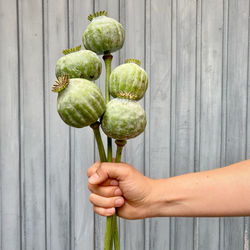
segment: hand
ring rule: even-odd
[[[147,217],[150,217],[151,193],[153,180],[143,175],[133,167],[131,165],[123,163],[102,163],[98,161],[89,168],[87,172],[89,179],[88,187],[91,192],[89,199],[93,205],[93,208],[95,212],[103,216],[109,216],[115,213],[115,207],[117,207],[117,215],[126,219],[139,219]]]

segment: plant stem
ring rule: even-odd
[[[121,160],[122,151],[124,146],[125,146],[127,141],[125,140],[115,140],[116,146],[117,144],[116,159],[116,163],[119,163]]]
[[[105,63],[106,76],[105,85],[105,97],[106,105],[110,100],[109,86],[109,82],[111,71],[111,64],[113,56],[112,55],[108,53],[109,54],[104,54],[103,59]],[[104,250],[112,250],[113,248],[113,218],[115,217],[111,216],[108,216],[110,217],[107,217],[106,225],[106,229],[104,245]],[[112,162],[112,139],[109,137],[107,137],[108,158],[108,162]]]
[[[106,105],[110,100],[109,86],[109,82],[111,71],[111,64],[113,56],[110,54],[105,54],[103,57],[103,59],[105,63],[106,76],[105,87],[105,97]]]
[[[90,125],[90,126],[93,130],[97,144],[99,153],[100,161],[102,162],[106,162],[107,160],[105,151],[102,140],[100,133],[99,127],[100,125],[100,121],[99,123],[98,121]]]
[[[114,240],[115,250],[119,250],[119,239],[117,223],[117,215],[115,214],[112,216],[114,217],[113,220],[113,225],[112,225],[114,232]],[[125,146],[126,142],[126,140],[115,140],[115,142],[117,146],[116,157],[115,162],[118,163],[121,161],[121,157],[123,148]]]
[[[105,63],[106,76],[105,85],[105,98],[106,104],[110,101],[109,84],[110,77],[111,71],[111,64],[113,56],[110,54],[105,54],[103,57],[103,59]],[[108,155],[108,162],[112,162],[112,139],[109,137],[107,137],[107,141]]]

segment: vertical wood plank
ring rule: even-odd
[[[54,1],[44,1],[44,12],[45,48],[45,103],[46,107],[45,111],[46,115],[46,207],[47,229],[47,249],[50,250],[58,249],[62,250],[66,250],[70,249],[70,234],[70,174],[70,146],[69,127],[62,121],[57,112],[56,104],[57,98],[57,94],[51,92],[51,87],[56,79],[55,74],[55,68],[56,62],[62,55],[61,51],[69,46],[68,41],[68,2],[65,0],[58,0]]]
[[[115,0],[95,0],[94,3],[94,11],[100,11],[105,10],[108,12],[108,16],[115,19],[115,20],[119,21],[119,1]],[[98,215],[96,213],[95,218],[95,249],[103,249],[104,245],[104,241],[106,225],[106,218]],[[100,58],[102,61],[102,73],[100,77],[96,82],[100,88],[104,96],[105,96],[105,67],[104,62],[101,54]],[[112,64],[112,69],[113,69],[118,65],[119,59],[119,52],[115,52],[111,55],[113,55]],[[107,146],[106,138],[105,134],[101,131],[103,142],[105,146],[105,150],[107,148],[106,144]],[[99,160],[99,156],[97,146],[95,142],[95,160]],[[116,150],[114,143],[113,144],[113,156],[115,156],[115,148]]]
[[[225,155],[226,165],[245,159],[246,145],[246,132],[247,84],[247,73],[248,35],[247,31],[248,29],[249,1],[239,0],[241,1],[229,0],[228,40],[228,53],[227,76],[227,90],[226,137],[226,150]],[[244,229],[244,218],[225,218],[224,239],[224,245],[225,249],[243,249]]]
[[[0,249],[5,250],[11,249],[16,250],[20,249],[20,213],[19,184],[19,105],[18,52],[18,41],[17,10],[16,1],[12,0],[8,2],[8,8],[5,8],[5,4],[4,1],[0,1],[0,31],[1,35],[0,48],[0,129],[0,210]]]
[[[21,138],[21,171],[22,215],[23,220],[22,229],[22,249],[45,249],[45,209],[44,156],[44,127],[43,70],[43,28],[42,23],[43,19],[42,4],[41,0],[31,1],[24,0],[19,3],[19,18],[20,56],[20,86]]]
[[[146,70],[149,76],[149,85],[148,92],[146,96],[146,107],[148,123],[145,136],[146,136],[145,140],[147,152],[146,153],[145,164],[148,165],[146,174],[153,178],[166,178],[170,176],[170,127],[171,105],[171,6],[171,1],[164,1],[159,0],[155,1],[147,1],[147,18],[146,37],[146,42],[145,40],[147,66]],[[163,250],[169,247],[170,241],[170,222],[169,218],[154,218],[149,220],[149,234],[146,236],[149,237],[147,249],[156,249]]]
[[[139,59],[142,63],[142,67],[145,68],[145,60],[144,56],[145,48],[145,25],[144,21],[145,9],[145,1],[141,0],[137,1],[128,0],[130,1],[121,1],[121,22],[125,29],[125,42],[123,50],[121,52],[121,63],[124,63],[124,59],[129,58],[135,58]],[[120,226],[121,249],[137,249],[145,249],[144,224],[144,220],[128,221],[120,219]],[[140,172],[144,173],[144,134],[142,134],[134,139],[128,141],[124,153],[126,162],[132,165],[137,168]],[[144,107],[144,99],[139,103]]]
[[[71,250],[94,249],[94,219],[92,205],[89,201],[89,192],[87,187],[88,179],[86,174],[87,168],[93,164],[94,154],[94,140],[92,130],[89,128],[77,129],[71,128],[71,166],[72,164],[71,173],[71,231],[72,237],[71,246]],[[93,10],[93,1],[90,0],[86,1],[75,0],[69,2],[69,19],[70,27],[69,31],[70,47],[74,47],[82,43],[82,33],[89,23],[88,16]],[[83,44],[81,49],[84,49]]]
[[[250,157],[250,115],[250,73],[250,21],[248,21],[248,48],[247,61],[248,67],[247,65],[248,70],[247,81],[248,92],[247,103],[247,144],[246,159],[249,159]],[[250,218],[246,216],[245,221],[245,229],[244,246],[244,250],[249,250],[250,248]],[[249,17],[250,15],[250,2],[249,4],[248,15]]]
[[[95,244],[95,249],[103,249],[104,245],[104,241],[106,225],[106,218],[95,214],[94,238]],[[98,11],[105,10],[108,12],[108,16],[115,19],[119,21],[119,1],[111,0],[107,1],[107,0],[104,1],[96,0],[94,2],[94,7],[93,11]],[[100,58],[102,62],[102,73],[100,77],[96,82],[97,84],[100,88],[104,96],[105,96],[105,65],[101,55]],[[113,52],[112,68],[110,69],[114,69],[114,67],[118,65],[119,57],[119,52],[115,52],[114,54]],[[105,134],[101,131],[102,138],[104,145],[106,151],[107,145],[106,138]],[[99,160],[99,157],[97,145],[95,142],[95,161]],[[113,142],[113,156],[115,147]]]
[[[196,1],[181,0],[177,2],[173,1],[173,23],[172,28],[173,36],[172,41],[173,45],[172,68],[172,103],[171,142],[171,175],[177,175],[194,171],[195,128],[195,98],[196,88],[195,84],[196,70]],[[193,218],[177,218],[171,220],[171,244],[170,249],[193,249]]]
[[[199,135],[199,153],[198,170],[202,171],[220,167],[221,153],[221,132],[222,98],[222,58],[223,54],[222,45],[223,11],[223,1],[216,1],[210,0],[208,1],[201,2],[201,44],[202,44],[200,57],[201,55],[200,64],[197,64],[198,71],[200,67],[200,103],[196,105],[200,107],[200,128],[197,128]],[[219,249],[219,218],[201,218],[199,221],[198,249],[209,249],[214,250]]]
[[[145,174],[146,176],[150,176],[151,164],[150,166],[150,114],[151,92],[151,84],[152,86],[151,79],[151,44],[152,40],[151,23],[151,0],[146,0],[145,3],[145,71],[147,72],[148,78],[149,83],[148,88],[145,94],[145,106],[146,116],[149,120],[144,133],[145,133],[145,154],[144,158],[145,164]],[[149,250],[150,249],[151,239],[151,218],[146,218],[145,221],[145,250]]]

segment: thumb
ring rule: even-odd
[[[95,173],[92,174],[88,180],[90,184],[99,184],[105,181],[110,178],[115,179],[116,179],[119,181],[123,180],[126,176],[128,172],[128,168],[123,165],[122,163],[117,163],[103,162],[105,163],[101,163],[99,168],[97,169]]]

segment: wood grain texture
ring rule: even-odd
[[[44,140],[45,136],[44,131],[44,110],[43,87],[43,28],[41,24],[43,22],[42,11],[42,0],[37,0],[31,2],[25,0],[19,3],[19,32],[20,54],[20,108],[21,150],[21,172],[22,230],[22,249],[36,249],[40,250],[44,249],[46,244],[45,225],[45,190],[44,167]]]
[[[0,1],[0,154],[0,250],[34,249],[39,250],[58,250],[103,249],[106,219],[94,214],[88,196],[86,169],[95,161],[99,159],[91,128],[77,129],[70,128],[62,122],[56,110],[57,95],[51,92],[51,87],[55,79],[55,65],[63,49],[81,44],[82,34],[89,22],[87,16],[95,11],[107,10],[109,15],[122,23],[126,32],[124,48],[113,54],[112,70],[130,56],[140,59],[149,76],[149,87],[145,97],[140,103],[145,108],[148,122],[145,133],[127,143],[122,159],[135,166],[139,171],[153,178],[164,178],[185,173],[216,168],[249,158],[250,153],[250,126],[249,82],[250,70],[249,58],[250,48],[249,0],[137,0],[56,0],[12,1]],[[119,220],[120,242],[122,250],[180,250],[228,250],[249,249],[250,224],[247,218],[156,218],[134,221]],[[105,72],[104,65],[101,77],[96,82],[104,93]],[[104,145],[107,139],[102,132]],[[113,155],[115,155],[115,145],[113,145]]]
[[[4,1],[0,1],[0,31],[1,35],[4,39],[0,38],[0,122],[0,226],[0,249],[5,250],[11,249],[16,250],[20,249],[21,245],[20,214],[20,202],[19,163],[20,165],[19,156],[19,100],[19,78],[18,51],[18,20],[16,1],[12,0],[8,2],[8,8],[5,8],[5,4]]]
[[[172,102],[171,131],[171,175],[179,175],[185,173],[194,171],[195,135],[195,121],[196,77],[196,1],[190,1],[183,0],[173,3],[173,19],[172,30],[173,34],[172,41]],[[193,218],[177,218],[172,220],[171,221],[171,238],[170,249],[193,249],[194,245],[193,236],[194,229]]]
[[[44,43],[45,77],[45,108],[46,130],[46,209],[47,249],[52,250],[57,249],[66,250],[70,249],[71,242],[70,217],[70,177],[71,169],[70,152],[71,148],[70,139],[70,129],[61,119],[58,114],[56,108],[57,94],[51,92],[51,87],[55,80],[55,66],[56,62],[62,55],[61,50],[69,47],[69,37],[68,1],[44,1],[44,31],[45,39]]]
[[[71,160],[70,187],[71,205],[70,209],[71,219],[70,223],[71,227],[71,250],[82,250],[84,246],[89,249],[94,249],[94,217],[92,208],[92,204],[88,202],[89,198],[89,191],[87,188],[88,179],[86,174],[87,168],[94,162],[94,141],[92,129],[88,128],[77,129],[71,128]],[[75,0],[73,1],[69,1],[69,46],[74,47],[82,43],[82,34],[85,28],[89,23],[87,17],[93,10],[93,1],[90,0],[86,1]]]
[[[120,3],[119,1],[115,0],[104,1],[100,0],[95,0],[94,3],[94,11],[100,11],[105,10],[108,12],[108,16],[115,19],[119,21],[120,13],[119,9]],[[106,225],[106,218],[100,216],[95,214],[95,249],[103,249]],[[100,58],[102,62],[102,73],[100,77],[96,82],[100,88],[103,94],[105,94],[105,65],[101,54]],[[121,54],[118,52],[114,52],[112,61],[111,70],[113,70],[119,63],[120,59],[119,55]],[[104,134],[101,129],[101,132],[102,137],[105,148],[107,148],[107,138],[105,134]],[[99,160],[99,156],[97,146],[95,142],[95,161]],[[115,153],[116,147],[113,139],[113,147],[112,145],[113,153],[113,157],[115,157]]]
[[[125,41],[123,50],[121,53],[121,63],[123,63],[126,58],[136,58],[140,60],[144,69],[145,65],[145,22],[144,18],[145,8],[145,1],[141,0],[137,1],[130,0],[128,1],[121,1],[121,22],[125,29]],[[144,220],[132,221],[127,221],[120,218],[120,236],[121,242],[120,246],[121,250],[132,249],[136,250],[141,249],[139,250],[145,249],[145,236],[144,231],[145,229],[144,224],[145,224]],[[144,134],[142,134],[137,137],[128,141],[125,147],[124,153],[126,161],[131,164],[138,170],[144,174]],[[140,105],[144,106],[144,99],[140,101]]]
[[[221,126],[222,122],[221,118],[222,114],[222,61],[223,55],[222,51],[223,29],[223,1],[200,1],[201,13],[199,21],[197,21],[199,37],[199,52],[197,49],[197,59],[199,55],[199,61],[197,60],[197,91],[197,96],[199,96],[199,102],[196,103],[196,107],[199,107],[199,114],[197,114],[196,125],[197,135],[198,133],[197,145],[199,152],[196,152],[197,155],[196,170],[201,171],[212,169],[216,167],[220,167],[221,161],[220,153],[221,145]],[[219,218],[202,218],[199,219],[198,232],[198,249],[209,249],[214,250],[219,249],[219,233],[220,229]]]
[[[247,65],[249,59],[247,58],[248,50],[248,32],[242,32],[241,29],[248,30],[249,5],[249,1],[237,1],[229,0],[228,5],[228,41],[227,64],[227,84],[226,105],[227,109],[226,114],[226,132],[225,165],[245,159],[246,155],[246,140],[247,136],[246,131],[246,123],[247,119],[246,115],[247,107],[247,71],[248,73]],[[225,249],[243,249],[244,245],[244,218],[229,218],[224,221],[225,228],[224,229],[224,239]]]
[[[170,136],[171,96],[171,13],[171,1],[163,1],[147,1],[147,10],[146,14],[150,21],[146,23],[146,55],[147,65],[146,70],[149,75],[149,86],[145,100],[148,120],[145,136],[146,149],[145,156],[146,174],[152,178],[166,178],[170,176]],[[149,220],[149,231],[146,235],[145,240],[148,238],[147,249],[157,249],[162,250],[167,248],[170,244],[170,218],[153,218]],[[159,9],[159,4],[162,7]]]

